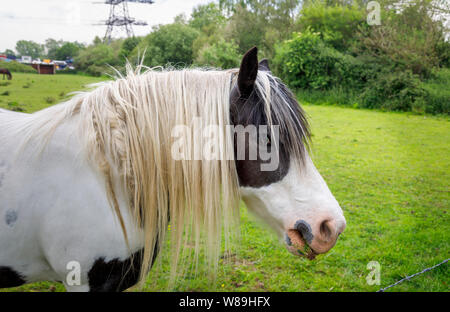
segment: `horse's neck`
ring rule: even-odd
[[[61,105],[55,105],[33,114],[29,114],[9,111],[5,110],[0,110],[0,144],[8,145],[12,153],[22,153],[19,151],[28,150],[40,153],[44,149],[50,148],[51,142],[56,140],[52,137],[57,133],[59,142],[69,142],[69,137],[78,127],[78,118],[65,118],[64,107]]]

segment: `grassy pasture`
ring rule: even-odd
[[[57,103],[67,98],[70,92],[81,90],[88,84],[102,81],[101,78],[72,75],[44,75],[17,73],[13,73],[13,79],[9,81],[0,79],[0,108],[3,108],[31,113],[46,107]]]
[[[285,250],[281,241],[264,225],[246,213],[245,207],[241,208],[241,237],[239,254],[222,258],[216,282],[211,284],[203,273],[206,269],[200,265],[198,276],[188,275],[178,281],[176,290],[193,291],[221,290],[226,291],[374,291],[450,257],[450,123],[447,117],[420,116],[403,113],[392,113],[328,106],[307,105],[303,106],[310,117],[313,135],[313,160],[342,207],[347,220],[347,228],[334,248],[328,253],[312,261],[294,257]],[[46,100],[50,96],[60,101],[68,92],[81,89],[85,84],[98,81],[98,78],[74,76],[42,76],[27,74],[16,74],[10,85],[0,87],[0,108],[15,108],[7,102],[17,102],[24,112],[32,112],[53,104]],[[448,263],[389,290],[392,291],[449,291],[450,272]],[[149,277],[144,289],[148,291],[159,291],[167,286],[168,257],[163,255]],[[63,291],[61,284],[45,282],[9,289],[15,291]],[[381,266],[381,285],[367,285],[366,278],[369,272],[366,266],[371,261],[378,261]],[[10,91],[9,95],[1,95],[6,90]],[[22,87],[27,83],[32,85],[28,88]]]

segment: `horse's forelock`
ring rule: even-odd
[[[268,71],[259,71],[255,86],[256,97],[262,102],[262,105],[255,105],[255,110],[261,111],[253,113],[254,119],[263,112],[268,125],[279,125],[280,129],[280,140],[284,142],[291,156],[303,163],[305,157],[305,153],[309,150],[310,136],[310,129],[306,114],[297,101],[294,95],[281,80]],[[255,119],[255,123],[259,122]]]

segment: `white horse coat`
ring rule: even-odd
[[[47,280],[63,282],[68,290],[88,290],[88,272],[97,258],[104,257],[106,262],[112,259],[127,259],[130,253],[125,243],[123,234],[105,193],[103,177],[87,160],[75,131],[76,117],[58,127],[41,154],[42,140],[35,138],[23,147],[17,143],[24,141],[20,133],[12,135],[5,129],[7,124],[12,123],[19,127],[35,116],[3,110],[0,111],[0,266],[9,267],[20,274],[26,282]],[[80,285],[68,285],[66,279],[74,267],[67,265],[76,260],[80,265]],[[129,211],[124,204],[123,197],[118,194],[118,198],[127,228],[132,229]],[[136,235],[128,235],[132,252],[143,246]]]

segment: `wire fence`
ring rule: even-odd
[[[407,280],[409,280],[417,276],[432,270],[435,268],[440,266],[446,263],[450,260],[450,258],[443,261],[442,262],[431,267],[426,268],[423,270],[414,274],[408,276],[386,287],[380,289],[376,292],[383,292],[388,289],[397,285]]]

